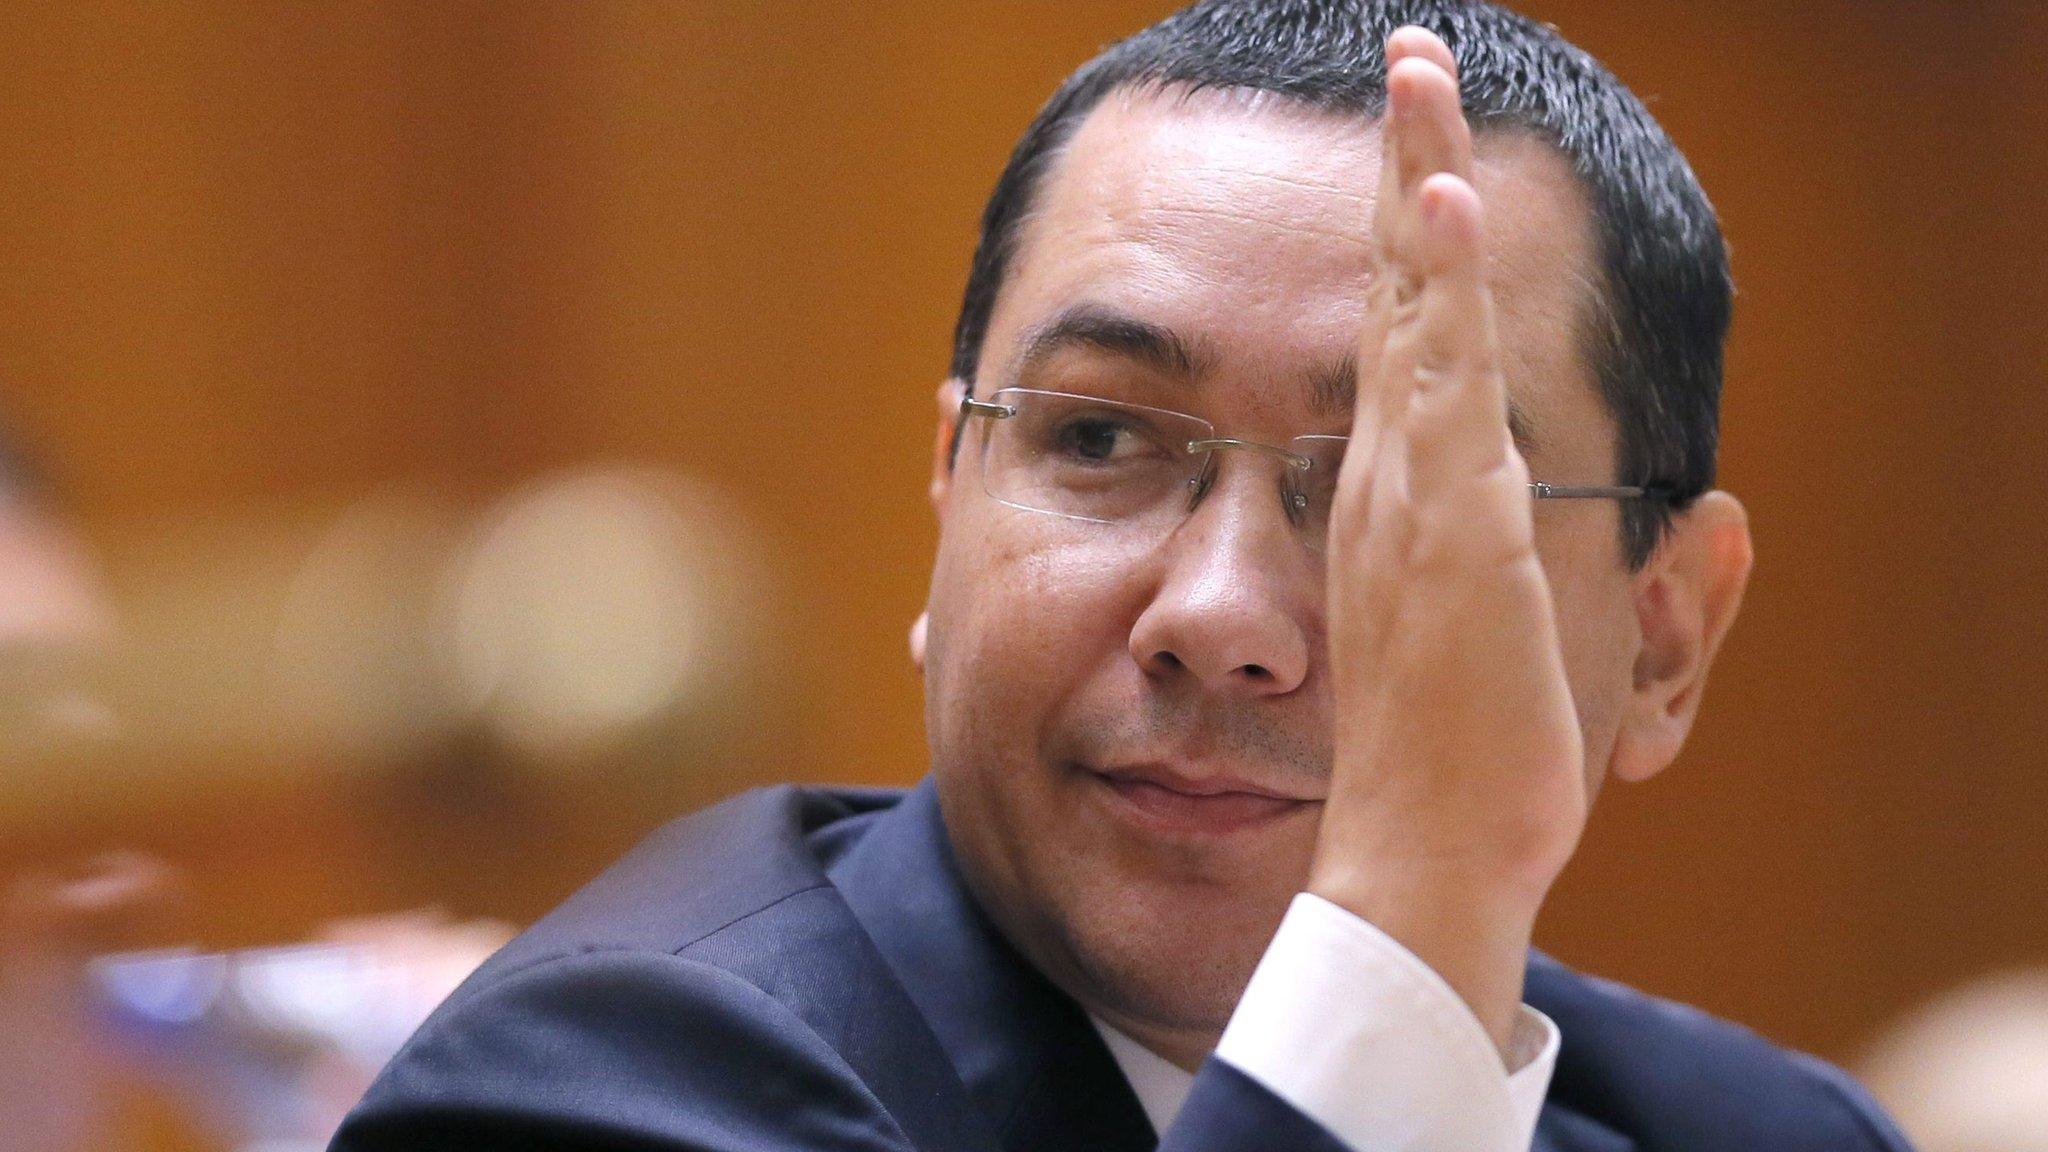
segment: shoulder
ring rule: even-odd
[[[826,1040],[873,1003],[875,961],[836,890],[823,875],[821,855],[894,800],[894,793],[815,790],[785,786],[749,792],[668,825],[488,961],[436,1010],[386,1068],[336,1140],[335,1149],[468,1147],[488,1136],[496,1147],[610,1147],[614,1138],[693,1147],[781,1147],[796,1134],[818,1146],[894,1149],[906,1142],[896,1122],[835,1044]],[[780,1086],[765,1098],[762,1083]]]
[[[444,1015],[517,974],[545,966],[558,973],[577,969],[556,961],[601,953],[639,954],[690,959],[746,979],[782,968],[778,955],[794,951],[822,952],[858,947],[858,929],[824,871],[831,854],[901,797],[900,791],[876,789],[826,789],[784,785],[748,791],[667,824],[490,958],[442,1005]]]
[[[1551,1098],[1635,1137],[1640,1144],[1728,1152],[1768,1147],[1780,1152],[1864,1150],[1902,1152],[1909,1146],[1864,1090],[1848,1074],[1812,1056],[1776,1046],[1750,1030],[1686,1005],[1651,996],[1613,981],[1579,973],[1539,953],[1531,959],[1526,992],[1528,1003],[1554,1020],[1564,1038],[1551,1088]]]
[[[488,978],[499,969],[522,966],[557,954],[598,949],[624,949],[676,953],[740,921],[772,909],[806,891],[828,886],[820,844],[847,840],[901,797],[900,791],[884,789],[834,789],[781,785],[747,791],[667,824],[508,945],[479,975]]]
[[[381,1149],[700,1147],[897,1149],[908,1143],[887,1110],[837,1052],[785,1005],[731,972],[678,956],[631,950],[602,950],[550,957],[498,975],[442,1009],[411,1039],[353,1111],[333,1144],[335,1152],[368,1152]]]

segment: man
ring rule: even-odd
[[[1902,1149],[1900,1137],[1844,1076],[1701,1015],[1574,974],[1528,950],[1536,915],[1606,777],[1649,778],[1677,754],[1746,580],[1751,551],[1741,506],[1710,486],[1728,274],[1713,214],[1678,152],[1619,83],[1549,30],[1475,0],[1208,0],[1111,49],[1068,81],[1026,133],[990,202],[940,403],[931,494],[943,528],[929,601],[910,643],[926,679],[933,776],[907,795],[781,790],[744,797],[671,827],[496,958],[430,1020],[345,1125],[336,1148],[1163,1149]]]

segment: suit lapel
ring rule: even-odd
[[[1106,1152],[1150,1152],[1157,1140],[1128,1081],[1078,1005],[1049,983],[1005,941],[965,888],[945,833],[932,780],[929,776],[894,808],[881,816],[828,869],[829,876],[933,1031],[975,1103],[1008,1152],[1034,1152],[1047,1148],[1084,1148]]]

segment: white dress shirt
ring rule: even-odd
[[[1528,1152],[1562,1039],[1553,1021],[1524,1004],[1516,1018],[1506,1063],[1480,1023],[1453,989],[1418,957],[1370,923],[1315,895],[1297,894],[1243,995],[1215,1053],[1361,1152]],[[1193,1076],[1099,1020],[1093,1020],[1157,1132],[1165,1132],[1191,1089]]]

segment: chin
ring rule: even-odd
[[[1064,989],[1089,1008],[1128,1030],[1134,1022],[1164,1030],[1222,1032],[1285,910],[1287,898],[1247,892],[1202,896],[1182,890],[1149,891],[1142,880],[1121,885],[1121,892],[1061,910],[1062,951],[1069,955],[1077,986]]]
[[[1209,837],[1163,833],[1105,803],[1103,785],[1079,773],[1011,763],[997,774],[940,774],[940,802],[963,874],[976,897],[1010,942],[1058,987],[1114,1026],[1220,1033],[1295,893],[1304,885],[1321,812],[1316,804],[1266,826]]]
[[[1305,874],[1305,853],[1299,868],[1264,869],[1257,853],[1226,853],[1235,870],[1218,872],[1207,857],[1195,869],[1175,854],[1077,849],[1047,852],[1018,862],[1010,906],[1026,910],[1004,929],[1041,971],[1085,1007],[1128,1031],[1134,1026],[1220,1034]],[[1274,854],[1292,860],[1284,845],[1273,845]]]

